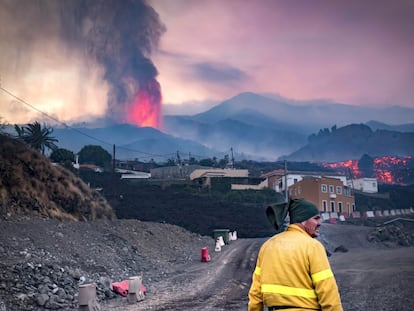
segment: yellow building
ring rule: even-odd
[[[308,177],[292,185],[288,188],[289,198],[303,198],[310,201],[319,207],[320,211],[330,213],[335,212],[348,217],[355,209],[355,199],[350,188],[344,185],[342,181],[339,179],[321,176],[323,177]]]

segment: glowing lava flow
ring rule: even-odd
[[[157,81],[153,80],[154,81],[147,82],[146,88],[139,90],[134,99],[133,103],[131,103],[127,109],[126,114],[127,115],[126,120],[128,123],[135,124],[141,127],[152,127],[158,129],[162,129],[161,104],[161,98],[160,87]]]
[[[412,174],[414,165],[412,156],[395,157],[393,156],[386,156],[380,157],[373,158],[372,171],[370,176],[366,176],[366,172],[360,170],[358,160],[351,160],[333,163],[322,163],[322,166],[341,172],[346,175],[350,175],[350,178],[375,177],[379,183],[396,184],[404,184],[408,180],[412,179]]]
[[[337,170],[344,171],[345,174],[349,174],[349,172],[352,176],[352,178],[358,178],[362,177],[362,173],[359,171],[358,164],[359,160],[347,160],[349,161],[345,161],[334,163],[324,163],[323,166],[326,167]]]

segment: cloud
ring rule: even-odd
[[[171,3],[167,1],[152,1],[154,8],[158,11],[168,30],[162,38],[160,44],[163,50],[179,55],[186,55],[186,59],[177,58],[174,63],[160,55],[156,60],[160,73],[160,82],[164,86],[165,100],[178,103],[189,100],[189,96],[196,100],[215,99],[225,99],[245,90],[261,93],[278,93],[294,99],[330,98],[338,102],[357,105],[390,105],[413,106],[414,90],[411,86],[414,73],[414,63],[410,60],[414,54],[414,37],[412,33],[414,26],[414,4],[411,0],[379,1],[368,0],[328,1],[321,0],[305,1],[294,0],[288,1],[267,0],[244,2],[242,6],[239,1],[205,1],[177,0]],[[220,79],[213,69],[211,75],[204,76],[203,66],[197,71],[199,80],[190,82],[189,68],[191,57],[195,64],[224,64],[246,74],[247,79],[233,79],[231,87],[212,88],[210,77]]]
[[[247,80],[247,74],[241,70],[237,68],[235,68],[223,63],[211,63],[205,62],[203,63],[198,63],[193,65],[194,70],[196,75],[199,79],[207,81],[211,83],[216,83],[220,84],[225,83],[231,83],[239,81],[243,81]]]

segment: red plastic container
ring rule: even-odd
[[[209,254],[208,248],[207,247],[203,247],[201,250],[201,262],[208,262],[212,259],[211,258]]]

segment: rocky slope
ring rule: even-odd
[[[37,218],[36,219],[0,220],[0,302],[9,310],[40,310],[47,309],[72,310],[77,308],[78,285],[82,283],[96,283],[98,287],[98,297],[101,302],[108,300],[119,298],[119,295],[111,290],[110,285],[114,282],[125,280],[129,277],[143,274],[143,282],[149,292],[153,291],[151,285],[173,273],[178,266],[200,261],[201,247],[213,249],[214,241],[212,237],[200,236],[173,225],[141,222],[137,220],[122,220],[79,222]]]
[[[83,220],[106,219],[115,219],[115,214],[111,207],[101,195],[86,185],[81,179],[71,172],[58,165],[53,165],[49,159],[38,152],[26,146],[23,142],[0,133],[0,218],[8,215],[21,216],[42,216],[60,219]]]

